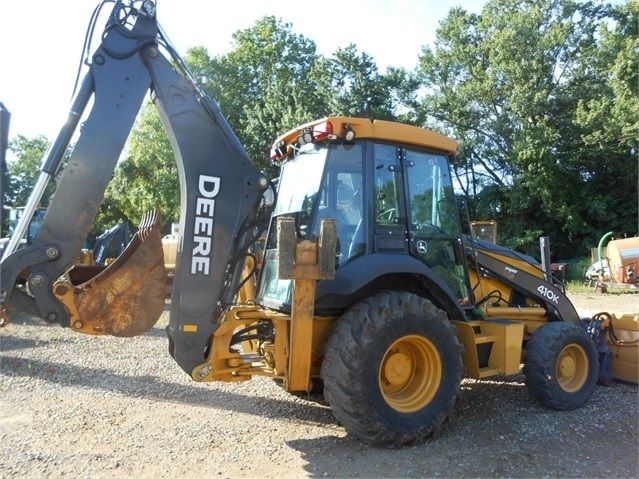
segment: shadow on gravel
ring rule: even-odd
[[[287,441],[287,445],[299,453],[304,462],[306,477],[314,478],[331,477],[349,478],[372,477],[379,478],[456,477],[492,478],[497,477],[524,478],[544,477],[567,478],[615,478],[638,477],[637,444],[637,386],[614,382],[611,387],[598,387],[593,396],[582,408],[570,411],[555,411],[540,406],[531,396],[523,383],[523,374],[510,377],[501,377],[494,380],[463,380],[461,395],[451,416],[436,435],[419,445],[403,447],[401,451],[367,445],[349,436],[341,437],[328,435]],[[606,421],[606,408],[625,410],[630,424],[612,424]]]
[[[163,338],[167,339],[167,345],[168,343],[168,337],[164,328],[157,325],[151,329],[144,333],[142,336],[156,337]]]
[[[18,341],[14,341],[11,336],[0,336],[0,351],[5,352],[5,351],[27,349],[39,347],[46,345],[50,343],[49,341],[36,340],[26,339],[23,338]]]
[[[20,313],[11,317],[11,320],[9,324],[49,328],[59,329],[62,335],[67,333],[65,332],[71,332],[70,328],[59,325],[61,324],[48,322],[41,318],[24,313]],[[167,337],[165,330],[167,320],[161,316],[153,327],[140,336],[161,337]],[[9,334],[3,335],[0,337],[0,341],[11,336]],[[78,337],[87,336],[82,333],[72,333],[80,335]],[[170,304],[164,307],[166,313]],[[0,345],[0,351],[4,349]],[[98,337],[99,335],[94,336]]]
[[[0,370],[5,377],[19,377],[37,379],[68,387],[81,387],[126,395],[147,400],[156,400],[251,414],[258,416],[294,421],[307,418],[309,408],[316,409],[311,416],[321,419],[316,422],[320,425],[336,424],[329,408],[318,401],[312,401],[313,396],[306,397],[299,395],[281,398],[273,397],[269,390],[264,390],[263,395],[246,395],[215,389],[216,383],[204,383],[182,384],[162,380],[152,375],[130,376],[117,373],[110,369],[74,366],[57,362],[33,360],[26,358],[5,356],[0,356]],[[255,384],[256,390],[261,386]],[[20,345],[25,342],[21,338]]]
[[[46,360],[32,359],[19,352],[42,347],[47,349],[60,348],[95,337],[75,333],[57,324],[48,324],[40,318],[20,313],[11,322],[15,325],[32,326],[59,329],[60,337],[54,340],[32,339],[10,334],[0,335],[0,384],[6,378],[22,378],[40,380],[67,387],[79,387],[153,400],[157,400],[254,414],[261,417],[289,420],[305,420],[309,415],[309,408],[315,409],[312,416],[320,418],[319,425],[336,424],[322,394],[287,393],[271,384],[268,378],[260,378],[238,383],[238,394],[227,390],[235,385],[227,383],[198,383],[190,379],[186,374],[178,379],[165,380],[160,378],[162,374],[161,366],[157,376],[136,374],[135,364],[124,364],[131,375],[114,369],[95,367]],[[141,336],[166,339],[166,318],[160,318],[159,323]],[[246,395],[242,393],[250,382],[251,391]],[[219,390],[219,384],[225,384],[226,391]],[[188,381],[188,385],[181,382]],[[122,339],[105,337],[109,339]]]

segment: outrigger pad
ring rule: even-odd
[[[160,231],[161,223],[161,214],[157,210],[145,214],[140,223],[140,228],[122,254],[104,271],[90,280],[74,288],[74,302],[78,315],[77,319],[72,318],[71,327],[79,331],[91,334],[105,334],[122,337],[130,337],[140,335],[152,328],[159,318],[165,306],[167,274],[164,263],[164,256]]]

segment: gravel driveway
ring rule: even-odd
[[[454,413],[438,436],[419,446],[390,450],[367,446],[347,436],[321,397],[288,395],[269,379],[259,378],[243,383],[194,383],[169,357],[164,330],[166,316],[146,335],[136,338],[90,337],[22,315],[0,332],[0,477],[5,478],[108,478],[249,477],[274,478],[325,477],[560,477],[619,478],[639,477],[638,450],[638,386],[616,382],[610,387],[599,386],[588,403],[577,411],[559,412],[543,409],[529,396],[521,375],[478,381],[466,380]],[[639,295],[606,295],[598,294],[571,295],[578,310],[639,311]]]

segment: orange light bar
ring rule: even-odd
[[[376,139],[441,150],[448,154],[455,154],[459,147],[457,141],[436,132],[410,125],[387,121],[348,117],[326,117],[299,126],[280,136],[276,141],[271,150],[271,159],[278,161],[287,157],[300,146],[310,141],[314,142],[326,139],[336,139],[341,135],[344,140],[351,141],[355,138],[362,139]]]

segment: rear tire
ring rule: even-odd
[[[456,331],[444,312],[425,299],[405,292],[382,292],[362,301],[347,311],[338,321],[326,344],[321,374],[324,384],[324,395],[334,415],[348,432],[366,443],[391,447],[422,442],[442,425],[453,408],[460,389],[462,371],[461,346],[457,338]]]
[[[580,407],[590,398],[598,382],[599,372],[598,354],[594,343],[586,331],[577,325],[563,322],[551,322],[539,329],[527,344],[524,368],[525,382],[532,394],[542,406],[558,410],[571,410]]]

